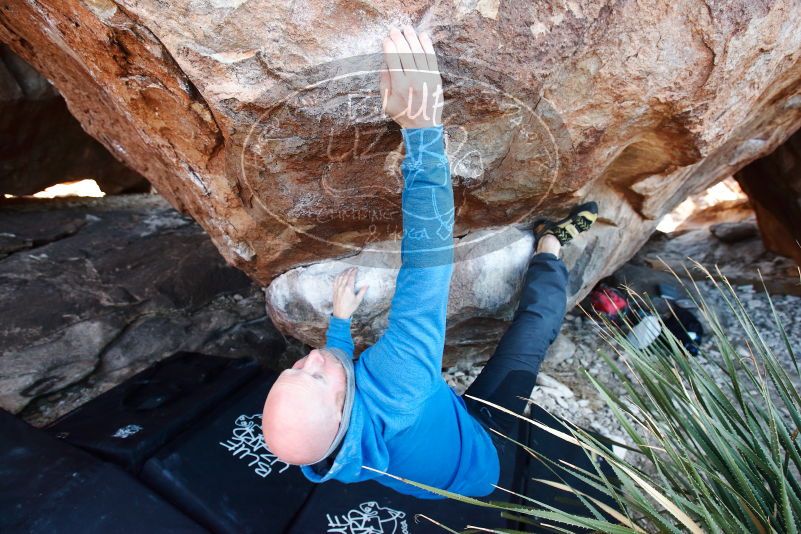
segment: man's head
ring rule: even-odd
[[[290,464],[303,465],[320,461],[335,439],[342,419],[347,386],[347,376],[342,362],[327,349],[315,349],[281,373],[268,394],[263,411],[263,431],[266,445],[279,459]]]

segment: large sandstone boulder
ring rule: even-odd
[[[225,258],[263,285],[299,266],[353,256],[397,236],[400,222],[398,164],[402,156],[400,133],[378,112],[377,78],[380,44],[389,24],[407,22],[431,29],[447,88],[446,120],[457,205],[456,232],[467,244],[478,231],[507,226],[528,227],[536,216],[562,214],[573,203],[589,197],[600,200],[602,215],[593,234],[570,252],[572,303],[629,257],[649,238],[659,218],[683,200],[773,149],[801,125],[801,21],[796,0],[703,2],[659,0],[610,4],[596,0],[551,3],[522,1],[388,2],[378,0],[348,3],[314,0],[304,3],[263,0],[43,0],[6,3],[0,11],[0,38],[52,80],[84,127],[122,160],[146,176],[173,205],[191,214],[206,229]],[[508,266],[487,276],[504,278]]]
[[[514,312],[527,266],[533,252],[534,239],[531,233],[509,228],[501,235],[464,246],[457,240],[454,270],[449,297],[444,365],[449,366],[488,358]],[[331,260],[293,269],[275,279],[265,291],[268,311],[275,325],[297,338],[318,346],[324,341],[329,316],[332,311],[332,285],[334,277],[353,264],[360,265],[356,285],[368,284],[369,288],[361,305],[354,315],[352,332],[357,352],[373,344],[387,326],[390,298],[395,288],[395,277],[400,266],[397,242],[385,243],[387,254],[376,256],[375,261],[365,261],[365,253],[343,260]],[[491,231],[483,229],[474,235],[486,237]]]

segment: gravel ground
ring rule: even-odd
[[[585,370],[597,380],[619,391],[611,372],[599,355],[598,351],[614,352],[601,338],[591,320],[577,310],[567,316],[560,333],[542,366],[537,385],[531,395],[532,400],[550,412],[614,439],[627,442],[624,432],[586,375]],[[795,371],[771,312],[767,297],[750,286],[740,286],[735,289],[766,341],[788,370],[797,388],[801,387],[801,381]],[[801,349],[801,318],[799,314],[801,297],[774,294],[772,301],[795,350]],[[724,328],[731,333],[733,341],[744,356],[748,354],[739,324],[711,282],[701,282],[699,288],[707,302],[715,309]],[[482,369],[481,364],[463,368],[455,367],[444,371],[445,380],[461,394]],[[706,334],[701,349],[710,364],[705,366],[711,372],[725,378],[712,363],[718,354],[710,337]],[[622,448],[617,452],[625,454]]]

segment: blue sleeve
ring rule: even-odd
[[[438,127],[402,130],[406,153],[401,167],[404,180],[402,200],[403,233],[401,243],[401,267],[396,279],[396,287],[389,312],[388,327],[379,340],[362,354],[360,365],[367,380],[361,380],[360,389],[380,405],[395,411],[411,412],[429,397],[442,380],[441,371],[445,337],[446,314],[450,282],[453,269],[453,234],[454,208],[450,169],[445,153],[442,125]]]
[[[328,347],[338,348],[344,351],[349,357],[353,358],[354,346],[351,334],[351,319],[342,319],[329,314],[329,322],[326,334],[326,341],[325,346]]]

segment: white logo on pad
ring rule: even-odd
[[[266,478],[276,469],[279,474],[284,472],[289,468],[289,464],[283,462],[271,453],[264,442],[261,425],[262,421],[261,413],[248,416],[243,414],[236,419],[231,438],[224,442],[218,443],[229,451],[235,457],[248,462],[248,466],[254,467],[254,471],[259,477]]]
[[[131,424],[117,429],[116,432],[111,436],[115,438],[126,439],[142,430],[141,425]]]
[[[405,512],[399,511],[386,507],[380,507],[376,501],[369,501],[361,504],[355,509],[350,510],[345,514],[333,515],[327,514],[328,528],[325,534],[408,534],[409,530]]]

